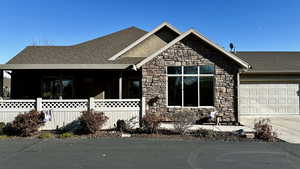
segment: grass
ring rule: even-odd
[[[0,135],[0,140],[3,139],[8,139],[10,137],[6,135]]]
[[[75,137],[76,136],[72,133],[68,132],[64,133],[63,133],[58,136],[58,138],[61,138],[62,139]]]
[[[49,139],[54,137],[54,135],[53,134],[49,132],[44,132],[46,133],[42,133],[37,137],[40,139]]]

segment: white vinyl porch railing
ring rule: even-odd
[[[46,122],[45,126],[42,127],[43,130],[53,130],[64,126],[69,124],[75,120],[80,116],[82,111],[92,109],[103,112],[109,119],[104,125],[103,129],[113,128],[117,120],[128,120],[134,118],[137,123],[143,115],[145,110],[145,99],[105,99],[101,100],[92,98],[88,99],[76,99],[48,100],[44,100],[39,98],[36,100],[0,100],[0,122],[12,122],[17,115],[35,109],[39,111],[46,110],[52,110],[52,117],[51,121]]]

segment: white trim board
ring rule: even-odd
[[[121,55],[125,53],[143,41],[149,37],[154,34],[161,29],[166,26],[172,30],[180,35],[182,33],[174,27],[168,23],[166,22],[164,22],[158,26],[150,32],[149,32],[131,44],[127,47],[122,50],[107,60],[114,60],[121,56]]]
[[[137,64],[136,65],[137,68],[139,68],[146,63],[154,58],[158,55],[166,50],[172,46],[176,43],[183,39],[187,36],[191,34],[193,34],[197,36],[199,38],[203,40],[218,50],[226,55],[231,58],[245,68],[247,68],[247,69],[251,67],[250,64],[231,53],[226,51],[226,50],[220,47],[202,35],[195,30],[193,29],[191,29],[186,32],[182,34],[178,37],[169,43],[167,45],[156,52],[143,60]]]

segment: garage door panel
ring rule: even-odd
[[[287,84],[279,83],[257,83],[253,84],[240,84],[240,88],[239,91],[240,95],[239,99],[240,109],[240,115],[247,114],[251,114],[255,115],[264,114],[299,114],[299,98],[298,94],[299,88],[299,84],[293,83],[285,83]]]
[[[249,99],[246,98],[248,97],[242,97],[241,95],[240,104],[240,105],[248,105],[249,103]],[[243,106],[245,107],[247,106]]]
[[[288,98],[287,100],[287,104],[297,104],[297,99],[293,98]]]
[[[268,97],[270,98],[266,98],[268,99],[268,103],[269,105],[276,104],[278,103],[278,99],[275,97]],[[275,96],[275,95],[274,94],[274,96]]]
[[[260,97],[258,103],[261,104],[268,104],[268,98],[266,97]]]

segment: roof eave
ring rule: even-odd
[[[244,71],[240,73],[242,74],[300,74],[300,70],[252,70],[248,71]]]
[[[128,68],[128,67],[133,64],[1,64],[0,66],[0,70],[40,70],[45,69],[49,70],[54,69],[73,70],[105,70],[103,69],[110,70],[116,70],[116,69],[120,70]]]

